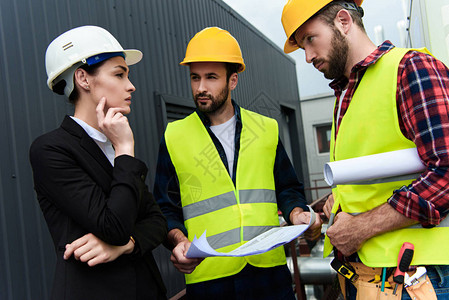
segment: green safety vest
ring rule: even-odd
[[[276,199],[274,177],[273,171],[278,141],[278,128],[277,121],[241,108],[242,130],[240,140],[240,147],[236,173],[236,187],[229,175],[207,130],[196,112],[181,120],[168,124],[165,134],[167,148],[179,181],[184,221],[188,234],[188,238],[191,242],[195,236],[199,237],[206,231],[207,240],[214,249],[220,252],[228,252],[242,245],[254,237],[274,227],[279,227],[278,209]],[[244,257],[210,257],[201,262],[191,274],[186,274],[186,283],[188,284],[220,278],[236,274],[242,270],[247,263],[257,267],[271,267],[285,264],[286,260],[283,247],[279,247],[266,253]]]
[[[342,120],[339,130],[337,139],[335,141],[335,120],[332,128],[331,151],[331,160],[342,160],[357,157],[416,147],[414,143],[406,138],[402,133],[399,126],[396,102],[397,78],[398,66],[404,55],[411,50],[416,50],[427,53],[426,49],[413,49],[393,48],[382,57],[373,65],[368,68],[353,97],[349,107]],[[364,242],[358,254],[364,264],[371,267],[392,267],[397,265],[397,259],[400,248],[405,241],[414,244],[415,248],[412,265],[449,264],[449,241],[445,238],[449,233],[448,223],[447,219],[441,222],[439,226],[432,228],[423,228],[420,224],[378,235]],[[334,202],[333,212],[336,213],[339,204],[342,211],[352,214],[363,213],[383,204],[390,198],[394,190],[410,184],[417,176],[413,179],[389,179],[377,180],[371,183],[339,185],[333,188]],[[324,254],[328,255],[332,247],[326,235]]]

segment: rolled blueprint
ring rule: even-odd
[[[425,166],[420,159],[416,148],[405,149],[366,156],[349,159],[326,163],[324,167],[324,176],[326,183],[330,186],[341,184],[346,184],[367,181],[382,178],[394,177],[419,173],[425,170]]]

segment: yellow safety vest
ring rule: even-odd
[[[405,54],[411,50],[416,50],[428,53],[427,49],[410,49],[394,48],[388,52],[373,65],[368,68],[353,97],[349,107],[342,120],[339,130],[337,139],[335,141],[335,120],[332,129],[331,152],[331,160],[340,160],[386,152],[416,147],[414,143],[406,138],[400,130],[396,105],[397,73],[399,64]],[[415,250],[412,265],[449,264],[449,241],[443,237],[449,235],[448,220],[443,220],[439,226],[429,229],[423,228],[420,224],[378,235],[366,241],[358,252],[359,257],[364,264],[371,267],[391,267],[397,265],[397,257],[402,244],[407,241],[415,245]],[[333,211],[337,211],[339,205],[343,211],[352,214],[363,213],[383,204],[390,198],[394,190],[410,184],[415,179],[411,178],[406,180],[377,180],[373,183],[337,185],[333,190],[335,201]],[[324,255],[329,254],[331,246],[326,236]]]
[[[236,187],[229,175],[207,130],[195,112],[182,120],[170,123],[167,127],[165,134],[167,148],[179,181],[184,220],[188,233],[188,239],[192,241],[195,236],[200,237],[205,230],[209,244],[219,252],[228,252],[240,246],[254,237],[274,227],[279,227],[278,209],[276,199],[274,177],[273,171],[278,141],[278,129],[276,121],[253,112],[241,109],[242,128],[236,174]],[[208,257],[190,274],[186,274],[187,284],[205,281],[233,275],[241,271],[247,263],[259,267],[271,267],[286,264],[283,246],[262,254],[244,257]]]

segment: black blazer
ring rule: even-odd
[[[66,116],[59,128],[37,138],[30,147],[30,160],[33,171],[35,191],[54,243],[57,259],[54,283],[52,293],[52,299],[106,299],[166,299],[166,292],[157,266],[151,252],[155,248],[165,239],[167,232],[166,221],[144,182],[147,171],[146,165],[138,159],[125,155],[116,158],[113,167],[96,143],[74,120]],[[90,267],[85,263],[76,260],[72,257],[66,261],[62,258],[66,245],[88,233],[92,233],[107,243],[114,245],[125,245],[132,235],[136,242],[133,254],[119,256],[115,261]]]

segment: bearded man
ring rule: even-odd
[[[245,67],[238,41],[227,31],[213,26],[198,32],[188,44],[185,58],[180,64],[190,66],[190,79],[193,97],[197,108],[195,112],[181,120],[168,124],[160,148],[155,183],[154,194],[168,222],[168,243],[172,250],[171,260],[176,268],[185,274],[187,286],[186,291],[187,299],[294,299],[290,272],[286,264],[284,249],[280,247],[262,254],[243,257],[211,257],[203,259],[185,257],[194,236],[200,237],[205,230],[209,244],[219,252],[229,252],[271,228],[279,226],[278,208],[289,224],[308,224],[310,217],[302,187],[279,138],[278,125],[275,120],[241,108],[231,98],[231,92],[237,87],[238,73],[244,71]],[[322,220],[318,217],[306,234],[306,238],[313,240],[320,236]]]
[[[395,294],[395,299],[436,299],[449,299],[449,242],[445,237],[449,232],[449,143],[449,72],[446,66],[423,49],[396,48],[389,40],[377,46],[369,39],[362,22],[363,10],[360,6],[364,0],[315,0],[289,0],[283,10],[282,21],[287,37],[283,52],[288,53],[300,48],[305,51],[306,60],[327,78],[333,80],[330,84],[336,95],[330,150],[330,161],[336,161],[410,148],[416,148],[421,160],[427,167],[420,175],[384,178],[369,182],[351,183],[335,187],[324,208],[326,215],[335,214],[334,223],[327,229],[324,252],[327,256],[334,246],[336,258],[333,265],[351,269],[360,274],[359,279],[340,276],[342,290],[347,299],[373,299]],[[383,279],[394,286],[392,271],[398,266],[398,253],[405,242],[415,245],[412,266],[425,266],[430,280],[436,292],[420,298],[411,291],[418,287],[406,289],[399,284],[394,289],[384,288],[370,279],[383,274]],[[421,284],[423,289],[431,284]],[[426,293],[432,289],[425,288]]]

